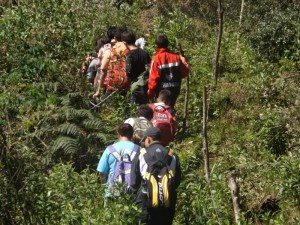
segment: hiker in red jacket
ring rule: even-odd
[[[156,37],[155,44],[158,49],[151,61],[151,65],[148,86],[148,92],[147,92],[150,102],[154,102],[155,97],[157,97],[160,91],[164,89],[167,89],[171,91],[172,95],[170,106],[174,107],[175,104],[180,92],[181,79],[188,76],[189,70],[188,65],[185,60],[185,58],[177,54],[171,52],[168,48],[169,41],[165,34],[160,34]]]

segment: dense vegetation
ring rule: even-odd
[[[217,37],[218,25],[217,2],[200,0],[174,1],[152,1],[140,0],[134,1],[52,0],[0,1],[0,53],[0,216],[0,224],[132,224],[140,212],[129,195],[116,202],[107,202],[103,197],[103,188],[95,171],[98,160],[105,147],[116,139],[115,129],[125,119],[135,114],[137,108],[131,106],[127,97],[117,95],[99,109],[94,109],[90,103],[93,91],[79,71],[84,56],[94,49],[93,43],[98,36],[103,35],[109,26],[126,26],[139,34],[151,30],[148,50],[151,56],[154,52],[153,39],[158,32],[164,32],[169,36],[172,50],[176,51],[176,39],[181,42],[191,65],[188,128],[184,133],[180,128],[171,147],[179,154],[184,177],[179,189],[179,196],[174,224],[231,224],[235,223],[227,175],[229,171],[234,171],[239,186],[242,212],[241,224],[300,224],[300,76],[299,72],[300,26],[298,1],[286,0],[274,0],[246,1],[240,25],[239,20],[242,1],[223,1],[224,19],[218,83],[212,82],[212,63]],[[204,177],[202,146],[202,90],[205,85],[209,88],[208,132],[210,159],[211,181],[209,186]],[[177,105],[179,126],[182,120],[184,96],[182,94]],[[182,93],[186,87],[183,82]]]

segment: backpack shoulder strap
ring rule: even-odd
[[[173,150],[169,148],[168,154],[166,156],[166,161],[168,165],[170,165],[173,158],[174,152]]]
[[[111,146],[108,146],[108,149],[113,156],[119,161],[121,161],[122,157],[121,156],[117,151],[113,145],[109,145]]]
[[[168,110],[170,107],[171,106],[165,105],[156,105],[156,107],[154,103],[153,105],[153,110],[162,110],[163,112],[168,111]]]
[[[146,152],[143,156],[145,161],[148,166],[149,167],[150,167],[154,164],[156,163],[152,160],[152,159],[150,155],[147,153]]]
[[[155,107],[154,103],[151,103],[147,105],[151,108],[152,108],[153,111]]]
[[[113,55],[117,55],[119,53],[117,53],[115,48],[112,47],[111,46],[110,51]]]
[[[133,118],[134,122],[134,126],[140,122],[140,118]]]
[[[158,161],[153,161],[153,160],[150,155],[150,154],[147,153],[145,148],[143,148],[142,147],[140,155],[141,154],[142,154],[147,165],[150,166],[151,166],[157,162]],[[170,164],[172,160],[172,156],[174,155],[174,151],[171,149],[169,149],[168,154],[164,156],[164,161],[167,165],[171,165]]]
[[[139,146],[135,144],[134,145],[133,151],[136,152],[139,150],[140,146]]]
[[[136,155],[136,154],[138,151],[140,147],[138,145],[134,144],[134,146],[130,155],[130,161],[132,161]]]
[[[151,157],[147,153],[145,148],[142,148],[140,151],[140,153],[143,157],[147,165],[150,166],[152,164],[151,161]]]
[[[127,47],[123,52],[122,50],[119,54],[114,47],[111,47],[110,50],[113,55],[120,56],[124,56],[128,53],[129,49]]]
[[[129,51],[129,49],[127,47],[122,53],[122,55],[126,55]]]

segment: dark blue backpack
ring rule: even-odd
[[[125,184],[126,188],[125,192],[130,194],[130,175],[132,162],[136,154],[139,150],[141,148],[137,145],[134,145],[134,146],[133,150],[129,149],[124,149],[119,153],[118,153],[113,145],[109,145],[108,148],[111,154],[116,158],[117,162],[117,164],[113,175],[111,179],[111,186],[113,190],[117,183]]]

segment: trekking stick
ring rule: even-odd
[[[112,92],[108,95],[108,96],[101,100],[98,104],[94,104],[94,103],[90,101],[90,103],[94,106],[90,109],[99,108],[101,108],[99,107],[103,104],[113,96],[113,95],[119,91],[116,90]]]
[[[188,108],[189,92],[189,76],[187,76],[186,79],[186,88],[185,93],[184,108],[183,125],[182,124],[183,132],[185,133],[187,125],[188,112]],[[183,57],[185,57],[185,55],[181,45],[181,43],[177,42],[179,43],[177,43],[180,54]]]
[[[209,161],[209,151],[208,146],[207,129],[207,91],[205,86],[203,89],[203,129],[202,133],[203,137],[203,149],[202,147],[203,152],[204,162],[205,176],[208,183],[210,184],[210,178]]]

